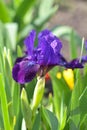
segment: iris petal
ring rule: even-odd
[[[39,42],[39,48],[41,48],[41,50],[39,52],[37,56],[38,64],[45,66],[49,65],[47,66],[56,65],[58,64],[60,59],[59,60],[59,56],[57,52],[56,54],[53,49],[50,45],[50,44],[47,43],[46,39],[40,39]]]
[[[38,54],[38,58],[37,58],[40,65],[51,65],[49,66],[54,65],[58,65],[58,64],[60,60],[59,54],[62,47],[62,45],[61,41],[48,30],[45,30],[41,31],[38,35],[38,47],[40,50],[40,52]]]
[[[41,31],[38,35],[38,41],[41,41],[41,39],[45,39],[47,45],[48,44],[49,44],[53,50],[55,54],[56,53],[59,53],[62,47],[62,44],[59,38],[58,38],[54,35],[53,35],[51,31],[47,30],[45,30]],[[39,42],[38,46],[41,46],[41,42]]]
[[[34,46],[34,42],[35,40],[36,34],[35,30],[32,30],[29,35],[25,38],[24,43],[27,49],[26,52],[27,50],[28,55],[32,55]]]
[[[83,65],[80,61],[79,63],[79,59],[75,59],[71,61],[64,66],[67,68],[71,68],[72,69],[79,68],[83,68]]]
[[[21,60],[23,61],[16,63],[18,64],[15,64],[12,72],[14,80],[17,82],[22,83],[20,84],[26,83],[32,80],[36,75],[36,74],[38,71],[40,67],[41,66],[37,64],[33,61],[25,60]]]

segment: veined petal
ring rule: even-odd
[[[33,61],[29,61],[28,59],[25,60],[24,58],[23,60],[15,64],[12,71],[12,74],[15,81],[21,83],[19,84],[23,84],[31,81],[36,75],[36,74],[38,71],[40,67],[41,66],[37,64]]]
[[[34,43],[36,35],[36,34],[35,30],[32,30],[29,35],[25,38],[24,43],[26,47],[27,50],[26,50],[28,54],[28,55],[32,55],[34,47]]]
[[[49,65],[47,66],[56,65],[58,64],[60,59],[59,60],[59,56],[57,52],[56,54],[53,49],[50,45],[50,44],[47,43],[46,39],[42,38],[44,39],[40,39],[39,41],[39,45],[40,51],[39,51],[37,56],[38,64],[45,66]]]
[[[58,38],[54,35],[53,35],[51,31],[47,30],[45,30],[41,31],[38,35],[38,41],[41,41],[43,39],[45,39],[47,45],[48,43],[52,49],[53,49],[54,53],[60,53],[61,47],[62,49],[62,44],[59,38]],[[39,42],[38,46],[41,47],[42,46],[41,42]]]

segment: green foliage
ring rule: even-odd
[[[58,128],[58,123],[57,119],[53,113],[43,107],[42,106],[41,111],[42,119],[44,123],[47,130],[57,130]]]
[[[41,118],[41,114],[40,113],[36,114],[36,115],[35,119],[32,130],[37,130],[35,129],[39,130],[40,126]]]
[[[73,90],[71,91],[63,76],[59,80],[56,75],[59,71],[63,72],[65,70],[57,67],[53,68],[50,72],[50,81],[52,85],[53,94],[49,94],[48,98],[45,96],[43,96],[45,81],[40,82],[41,78],[38,81],[35,79],[31,82],[27,84],[23,85],[16,83],[12,78],[12,70],[13,64],[16,58],[17,57],[21,57],[23,54],[22,44],[25,37],[31,29],[36,29],[37,33],[48,26],[46,24],[53,15],[57,11],[59,4],[58,6],[54,4],[54,0],[9,0],[7,4],[4,0],[0,0],[0,130],[20,130],[24,128],[30,130],[87,130],[87,73],[87,64],[82,71],[78,70],[74,70],[74,76],[75,84]],[[77,57],[77,48],[81,46],[81,39],[75,30],[68,26],[60,26],[55,27],[51,29],[54,34],[59,37],[65,39],[69,42],[71,55],[71,59]],[[82,56],[83,49],[82,47],[81,56]],[[46,87],[50,88],[50,85]]]
[[[8,108],[7,100],[5,90],[4,81],[3,76],[0,72],[0,86],[1,84],[0,89],[0,93],[1,105],[3,118],[4,126],[5,130],[9,130],[7,129],[11,130],[10,121],[9,119]]]
[[[27,97],[26,91],[25,91],[23,87],[21,95],[21,104],[23,116],[25,120],[26,124],[26,128],[31,129],[32,123],[32,111],[29,104]]]
[[[27,12],[29,10],[33,7],[31,6],[34,6],[35,2],[35,0],[24,0],[26,1],[22,0],[24,1],[20,3],[19,7],[18,7],[14,17],[14,21],[17,21],[19,23],[23,21],[23,19]]]
[[[3,0],[0,0],[0,18],[4,23],[9,22],[11,22],[11,17],[10,19],[9,11],[6,5],[6,2],[5,4]]]

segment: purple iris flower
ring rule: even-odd
[[[39,33],[38,36],[38,43],[37,47],[34,47],[34,42],[36,37],[36,33],[33,29],[24,41],[24,43],[26,47],[26,56],[17,59],[12,71],[12,74],[15,81],[20,83],[22,84],[30,81],[37,75],[35,74],[41,75],[39,76],[45,75],[46,72],[52,67],[59,64],[61,62],[59,56],[60,58],[60,51],[62,47],[62,45],[61,41],[48,30],[44,30]]]
[[[26,52],[25,56],[22,57],[17,59],[13,68],[12,73],[13,77],[15,81],[20,83],[23,84],[31,81],[36,75],[43,76],[52,68],[55,66],[59,65],[60,66],[64,66],[66,68],[73,68],[71,69],[78,68],[83,68],[83,63],[87,62],[87,58],[86,56],[82,58],[81,62],[79,64],[79,59],[75,59],[70,62],[67,62],[66,60],[61,54],[62,43],[61,43],[60,39],[53,35],[51,31],[47,30],[44,30],[39,33],[37,38],[38,42],[38,43],[37,47],[34,47],[35,37],[36,39],[36,34],[35,30],[32,30],[29,35],[28,35],[24,41],[24,43],[26,47]]]

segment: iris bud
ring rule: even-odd
[[[39,77],[34,91],[33,99],[32,108],[34,110],[36,110],[42,99],[44,91],[45,83],[45,77],[41,77],[40,79]]]

